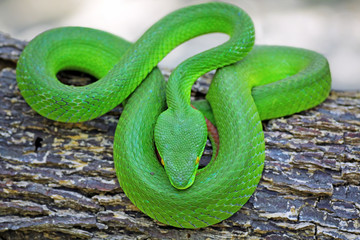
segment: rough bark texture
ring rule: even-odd
[[[333,92],[325,102],[316,108],[289,117],[272,120],[264,123],[266,143],[266,157],[265,168],[262,179],[255,193],[244,207],[229,219],[211,227],[195,230],[186,230],[174,228],[158,223],[139,211],[128,199],[119,186],[114,170],[112,155],[112,145],[115,128],[121,112],[120,107],[97,119],[85,123],[67,124],[50,121],[36,114],[23,100],[16,85],[15,74],[16,61],[25,43],[0,34],[0,222],[0,239],[61,239],[76,238],[90,239],[235,239],[240,238],[263,239],[360,239],[360,109],[360,92]],[[206,76],[194,86],[194,96],[202,96],[209,80]],[[64,73],[61,78],[67,79],[70,73]],[[211,149],[206,149],[207,159],[211,153]]]

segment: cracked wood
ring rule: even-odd
[[[287,117],[264,122],[266,149],[265,169],[260,183],[255,193],[241,210],[230,218],[216,225],[201,230],[187,230],[172,228],[154,221],[138,210],[125,195],[117,182],[112,159],[112,145],[115,128],[122,109],[118,107],[102,117],[88,122],[72,124],[58,123],[44,118],[35,113],[23,100],[16,85],[15,74],[16,61],[26,43],[0,33],[0,236],[4,239],[76,238],[85,239],[225,239],[233,238],[274,239],[360,239],[360,92],[341,92],[333,91],[325,102],[316,108]],[[194,98],[201,98],[207,90],[212,74],[207,74],[194,85],[192,94]],[[74,84],[94,81],[90,77],[70,72],[58,75],[62,80]],[[202,164],[211,157],[211,148],[207,146]],[[169,75],[169,71],[164,70],[165,75]]]

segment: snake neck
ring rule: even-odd
[[[203,153],[207,137],[207,129],[204,117],[199,111],[192,108],[190,102],[191,87],[199,77],[210,71],[236,62],[242,59],[251,49],[254,43],[254,31],[252,21],[246,13],[239,9],[232,8],[229,12],[228,5],[224,4],[211,4],[210,7],[218,7],[212,16],[203,16],[196,19],[196,26],[193,28],[203,28],[207,30],[202,33],[218,32],[227,33],[230,37],[228,41],[221,45],[196,55],[188,59],[179,65],[172,73],[169,78],[166,91],[168,110],[162,113],[159,117],[157,121],[154,133],[156,145],[162,160],[166,172],[172,185],[178,189],[185,189],[190,187],[193,183],[202,153]],[[188,29],[182,27],[179,36],[187,34]],[[195,24],[195,21],[190,23]]]

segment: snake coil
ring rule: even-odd
[[[126,194],[136,206],[149,216],[165,224],[183,228],[199,228],[217,223],[231,216],[243,206],[254,192],[260,179],[264,165],[265,149],[261,120],[284,116],[308,109],[322,102],[329,94],[331,82],[328,62],[322,55],[308,50],[277,46],[254,46],[254,28],[251,19],[244,11],[233,5],[216,2],[187,7],[173,12],[156,23],[134,44],[106,32],[82,27],[63,27],[44,32],[31,41],[22,53],[17,66],[17,82],[25,101],[38,113],[53,120],[65,122],[77,122],[90,120],[104,114],[127,99],[125,107],[116,129],[114,143],[114,159],[116,171],[120,184]],[[194,37],[211,32],[220,32],[230,35],[229,40],[223,44],[186,60],[173,71],[167,84],[156,66],[170,51],[180,44]],[[193,104],[203,111],[208,119],[213,119],[219,133],[220,144],[217,158],[212,160],[205,168],[197,170],[198,159],[202,153],[207,134],[202,115],[190,107],[190,97],[191,87],[198,77],[214,69],[218,69],[206,97],[207,101]],[[66,69],[86,72],[100,79],[90,85],[78,87],[63,84],[55,77],[58,72]],[[161,166],[157,160],[155,152],[154,137],[165,166]],[[192,133],[199,132],[199,138]]]

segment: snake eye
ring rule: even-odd
[[[200,160],[199,156],[198,158],[197,156],[196,163],[197,164],[199,164]]]
[[[164,167],[165,165],[164,160],[161,158],[161,163]]]

